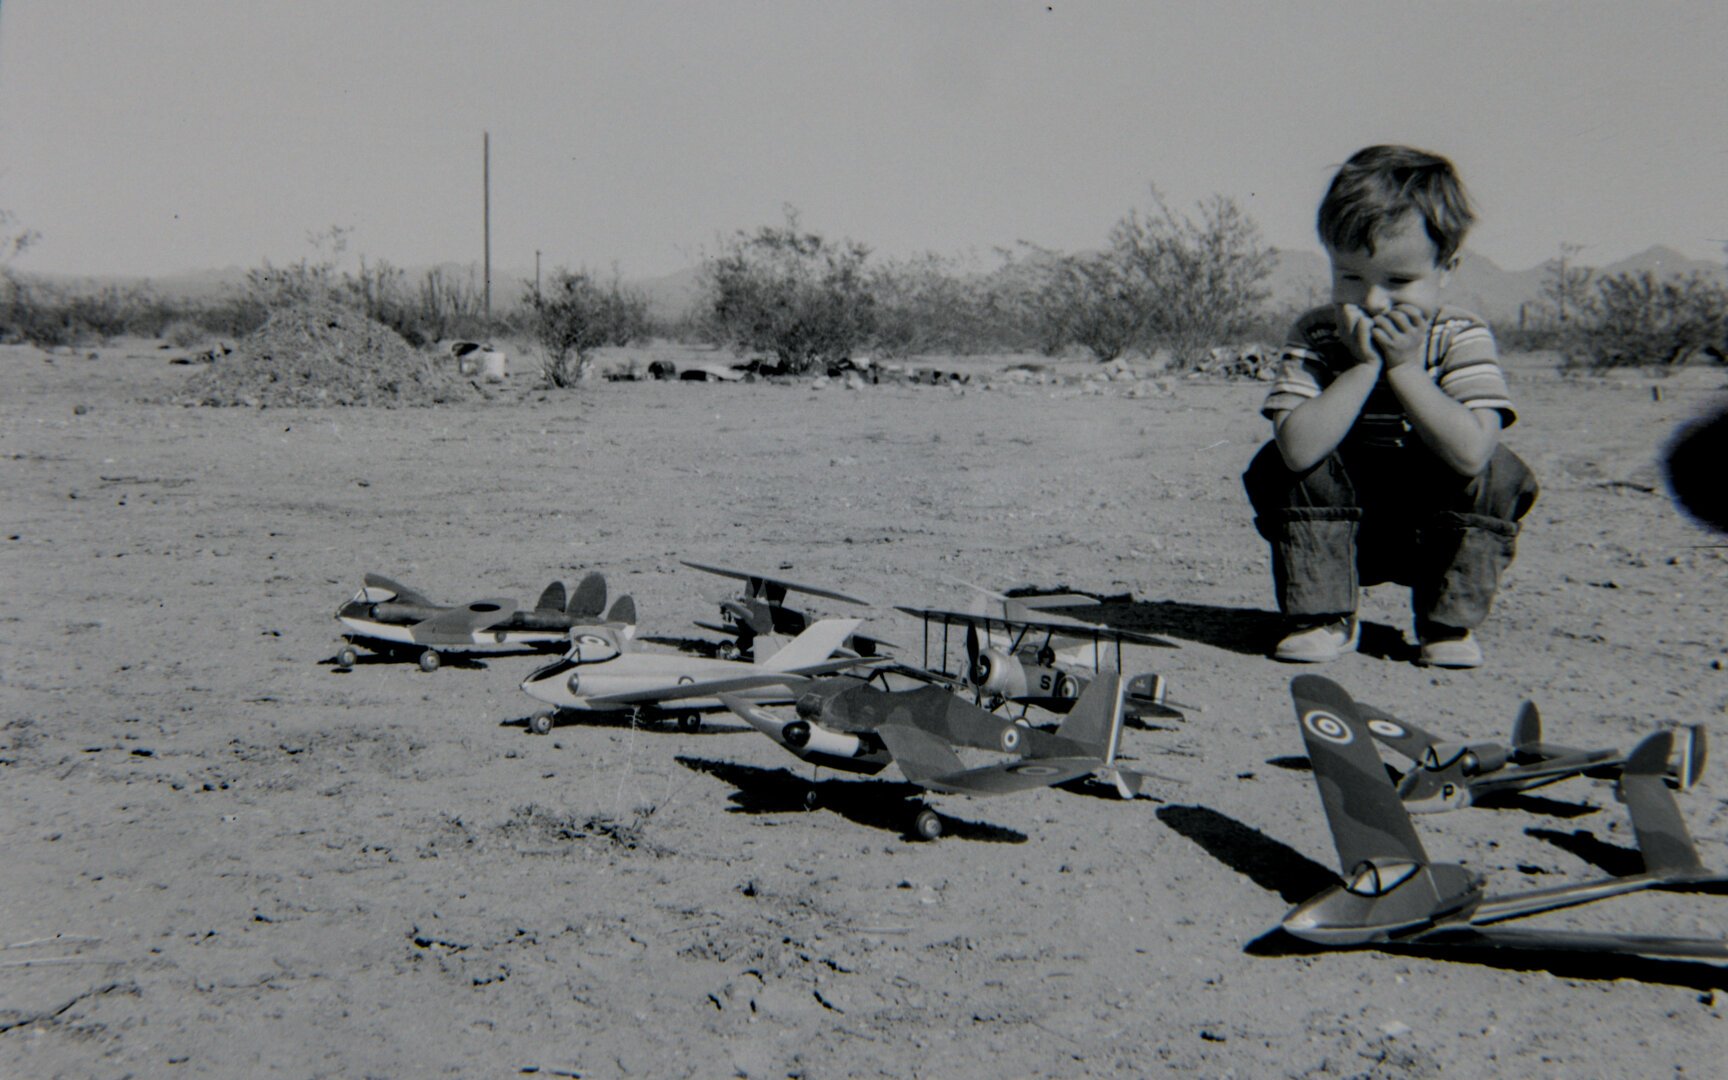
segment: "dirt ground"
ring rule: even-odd
[[[148,342],[70,354],[0,348],[0,476],[7,506],[0,550],[0,1073],[9,1076],[1011,1076],[1392,1077],[1720,1075],[1728,1048],[1728,971],[1710,965],[1543,953],[1308,952],[1271,931],[1289,907],[1332,881],[1335,857],[1288,699],[1291,669],[1263,657],[1273,634],[1271,581],[1237,478],[1264,435],[1260,384],[1194,381],[946,387],[596,382],[574,391],[534,392],[520,375],[492,401],[428,409],[189,408],[163,404],[191,374]],[[409,662],[334,668],[335,610],[375,570],[449,602],[538,591],[596,569],[639,604],[643,635],[690,639],[733,584],[680,566],[681,559],[762,570],[872,598],[870,630],[918,655],[921,627],[891,606],[966,603],[954,580],[1132,594],[1108,619],[1175,638],[1177,649],[1130,648],[1127,668],[1165,673],[1172,696],[1204,708],[1128,732],[1125,752],[1169,782],[1134,803],[1061,789],[989,800],[935,799],[950,833],[935,844],[909,841],[899,778],[822,778],[823,809],[801,809],[808,767],[726,718],[690,734],[599,721],[530,736],[521,678],[543,658],[498,657],[424,674]],[[1719,400],[1722,370],[1570,381],[1537,355],[1508,361],[1522,420],[1506,436],[1543,482],[1474,673],[1413,667],[1405,590],[1370,590],[1364,651],[1325,669],[1359,698],[1458,736],[1504,738],[1521,700],[1534,698],[1558,741],[1625,747],[1662,722],[1703,722],[1726,748],[1728,551],[1670,507],[1655,462],[1673,427]],[[1488,872],[1498,892],[1636,870],[1628,823],[1607,784],[1575,779],[1514,805],[1418,819],[1431,854]],[[1728,924],[1723,896],[1650,893],[1543,916],[1536,925],[1719,936]],[[1680,803],[1708,864],[1728,867],[1728,782],[1719,763]],[[946,362],[998,377],[1010,357]]]

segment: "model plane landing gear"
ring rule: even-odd
[[[440,667],[441,657],[435,649],[427,649],[419,655],[418,663],[421,670],[428,673],[436,671]]]
[[[337,667],[345,670],[350,669],[357,663],[358,657],[356,650],[351,646],[343,646],[336,655],[335,662]]]
[[[549,734],[553,726],[554,717],[552,711],[541,711],[530,716],[527,722],[528,731],[534,734],[541,735]]]
[[[737,660],[740,655],[740,650],[737,644],[730,641],[719,643],[716,652],[718,658],[725,660],[732,661]]]
[[[914,821],[914,832],[919,839],[930,841],[937,839],[943,834],[944,828],[941,817],[933,810],[925,808],[918,813]]]
[[[821,799],[819,789],[813,785],[806,789],[802,798],[802,804],[806,811],[814,811],[821,805]]]
[[[680,730],[687,733],[693,733],[701,730],[703,721],[700,713],[692,711],[680,714],[677,719],[677,724]]]

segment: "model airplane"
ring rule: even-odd
[[[966,659],[965,682],[974,688],[977,703],[1034,705],[1052,712],[1066,712],[1080,696],[1095,672],[1111,665],[1106,644],[1114,644],[1114,670],[1121,669],[1123,643],[1172,648],[1174,643],[1153,635],[1109,627],[1038,610],[1005,596],[1003,616],[901,606],[896,608],[924,622],[924,665],[932,665],[932,623],[943,627],[936,673],[948,679],[950,631],[963,626]],[[1144,673],[1128,680],[1129,711],[1179,706],[1165,699],[1162,677]]]
[[[822,619],[767,657],[750,662],[694,656],[687,653],[628,650],[598,634],[575,639],[566,657],[532,672],[520,685],[530,696],[555,708],[530,717],[529,730],[540,735],[549,732],[560,709],[625,713],[648,718],[673,716],[686,731],[700,728],[702,712],[724,708],[717,694],[731,692],[750,702],[788,703],[813,676],[832,673],[872,662],[855,656],[835,659],[834,654],[862,622],[857,619]]]
[[[567,646],[572,629],[599,622],[606,605],[606,585],[603,575],[591,571],[567,599],[563,583],[553,582],[545,589],[532,609],[524,610],[511,598],[489,598],[455,606],[435,603],[418,592],[380,575],[366,573],[361,590],[339,608],[335,617],[345,627],[344,644],[335,658],[338,667],[351,668],[357,661],[356,645],[381,653],[417,653],[420,667],[428,673],[437,669],[444,654],[513,653],[556,650]],[[633,599],[621,596],[605,620],[632,635],[636,616]]]
[[[1321,676],[1303,675],[1292,680],[1292,696],[1345,879],[1288,912],[1281,926],[1292,935],[1319,944],[1346,947],[1386,943],[1601,951],[1659,957],[1728,960],[1728,940],[1496,929],[1494,924],[1640,890],[1724,884],[1728,877],[1704,868],[1663,776],[1671,750],[1672,731],[1650,734],[1627,759],[1619,783],[1646,866],[1644,873],[1496,897],[1485,894],[1485,878],[1460,865],[1431,863],[1374,747],[1369,721],[1342,688]]]
[[[740,596],[720,601],[721,621],[717,623],[696,621],[697,627],[728,635],[732,640],[721,644],[720,655],[725,659],[748,658],[752,655],[756,638],[766,635],[796,635],[808,628],[814,620],[809,614],[785,605],[788,593],[798,593],[868,607],[868,601],[829,589],[795,583],[777,578],[682,560],[684,565],[704,572],[745,582],[745,592]],[[892,643],[866,635],[854,634],[844,646],[863,656],[875,656],[895,647]]]
[[[1056,785],[1088,776],[1112,785],[1125,800],[1137,796],[1148,775],[1116,764],[1123,719],[1122,680],[1113,669],[1098,675],[1054,732],[1019,724],[975,706],[937,686],[887,692],[856,678],[839,677],[812,682],[797,698],[794,718],[781,717],[734,694],[720,695],[730,710],[800,759],[836,770],[872,775],[895,763],[909,781],[931,792],[980,796],[1004,794]],[[956,747],[989,750],[1012,755],[1010,761],[967,767],[956,751]],[[942,834],[941,817],[925,807],[915,816],[914,832],[927,840]]]
[[[1514,723],[1509,746],[1493,742],[1460,742],[1440,739],[1416,725],[1361,702],[1356,706],[1374,737],[1415,763],[1397,787],[1407,809],[1416,813],[1438,812],[1468,806],[1490,795],[1527,791],[1579,775],[1601,778],[1618,777],[1628,757],[1616,750],[1584,750],[1543,742],[1540,714],[1534,704],[1526,701]],[[1690,725],[1674,729],[1675,756],[1664,774],[1670,786],[1687,791],[1703,772],[1706,761],[1706,736],[1702,725]]]

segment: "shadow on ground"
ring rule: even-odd
[[[733,812],[752,814],[776,814],[811,811],[810,794],[814,792],[814,810],[832,812],[854,823],[911,837],[915,815],[925,807],[922,801],[925,791],[912,783],[869,779],[841,779],[807,780],[784,768],[772,769],[711,759],[680,756],[675,760],[690,770],[719,778],[739,789],[729,799],[734,805]],[[1018,831],[940,813],[944,837],[999,843],[1025,843],[1029,838]]]

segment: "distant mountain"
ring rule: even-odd
[[[1518,271],[1505,271],[1489,258],[1466,249],[1446,293],[1447,302],[1477,313],[1495,324],[1516,325],[1521,306],[1543,302],[1542,288],[1548,273],[1545,264]],[[1277,265],[1270,280],[1272,296],[1269,302],[1274,309],[1298,310],[1326,301],[1330,280],[1328,262],[1320,251],[1279,251]],[[1697,273],[1728,285],[1728,269],[1718,263],[1690,258],[1661,245],[1597,269],[1598,277],[1649,271],[1660,276],[1681,276]]]
[[[1506,271],[1485,256],[1466,250],[1446,294],[1449,302],[1473,311],[1500,325],[1516,325],[1522,305],[1540,303],[1547,270],[1541,265],[1518,271]],[[148,277],[115,275],[97,276],[50,274],[25,275],[55,285],[81,290],[108,287],[149,287],[166,296],[198,300],[215,298],[244,284],[247,269],[230,267]],[[1269,304],[1274,311],[1297,311],[1326,301],[1331,278],[1326,258],[1318,249],[1276,251]],[[668,320],[684,315],[699,295],[701,267],[691,266],[665,275],[623,280],[624,285],[645,295],[654,318]],[[1717,262],[1690,258],[1666,246],[1658,245],[1597,269],[1600,276],[1649,271],[1660,276],[1700,274],[1728,285],[1728,268]],[[535,280],[532,269],[513,268],[493,271],[492,296],[494,310],[506,310],[521,303]],[[447,279],[478,290],[483,286],[479,264],[447,262],[440,264],[401,268],[407,288],[418,289],[428,271],[439,270]],[[597,272],[602,282],[611,280],[609,272]]]

